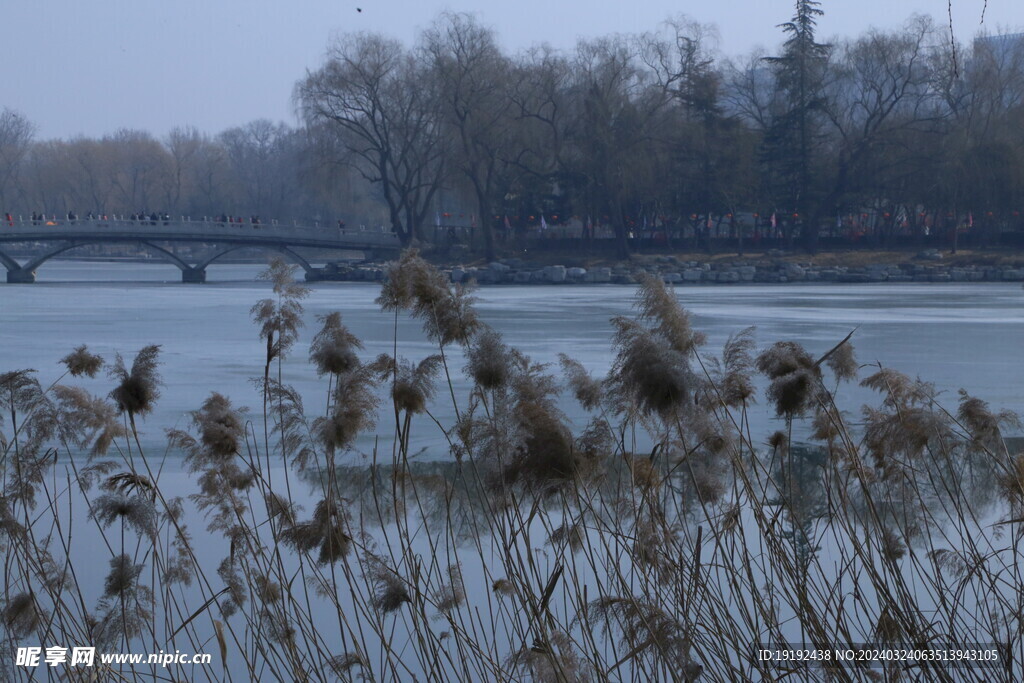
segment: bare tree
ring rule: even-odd
[[[0,116],[0,207],[4,207],[4,212],[11,207],[19,172],[30,147],[35,131],[35,126],[21,114],[5,107]]]
[[[203,135],[193,126],[173,128],[166,138],[164,144],[170,156],[170,170],[165,190],[166,198],[166,205],[170,210],[190,212],[191,207],[185,208],[185,199],[191,195],[196,178],[197,162],[203,146],[206,142]]]
[[[507,171],[503,180],[504,192],[500,186],[494,201],[510,205],[526,202],[543,207],[539,195],[552,196],[565,194],[564,177],[571,76],[571,65],[565,57],[547,46],[538,46],[522,54],[513,62],[509,95],[511,120],[508,135],[514,138],[514,143],[507,145]]]
[[[639,58],[642,41],[618,36],[614,38],[579,42],[573,67],[571,128],[569,133],[572,143],[572,173],[579,178],[584,189],[581,203],[596,214],[608,216],[614,228],[619,254],[624,257],[629,253],[630,218],[627,208],[645,195],[651,197],[653,187],[662,181],[658,176],[659,161],[666,149],[656,137],[668,120],[665,115],[672,98],[671,83]]]
[[[286,125],[263,119],[223,131],[217,138],[224,150],[225,158],[238,195],[233,204],[236,211],[257,214],[279,213],[282,208],[279,201],[281,185],[291,185],[294,176],[283,162],[287,152],[287,140],[291,132]]]
[[[448,135],[457,151],[453,161],[471,189],[476,202],[486,257],[492,260],[495,256],[492,202],[498,188],[503,184],[511,158],[516,155],[516,145],[511,132],[515,125],[515,112],[510,96],[512,77],[511,61],[500,51],[493,31],[479,24],[471,15],[446,13],[424,35],[424,49],[433,69],[435,86],[440,94]]]
[[[164,192],[160,189],[165,186],[169,172],[169,157],[165,148],[147,131],[122,129],[102,141],[105,149],[112,157],[111,171],[115,197],[124,211],[134,208],[144,211],[164,210],[156,203],[163,200]],[[80,211],[81,207],[68,207]]]
[[[444,147],[441,134],[437,100],[428,85],[425,72],[398,42],[373,34],[362,33],[340,39],[329,51],[326,64],[297,85],[296,97],[307,125],[333,137],[336,157],[355,167],[368,181],[379,184],[388,211],[392,229],[405,246],[415,239],[422,239],[421,229],[444,175]]]
[[[936,35],[932,24],[925,20],[914,20],[902,31],[887,33],[872,31],[854,41],[839,46],[829,73],[822,108],[830,124],[828,173],[822,174],[823,195],[811,210],[810,224],[817,227],[825,217],[834,212],[849,192],[859,190],[861,196],[884,196],[882,179],[892,179],[903,173],[922,173],[924,169],[908,162],[919,156],[916,143],[926,142],[914,133],[935,131],[935,125],[943,115],[941,102],[934,89],[927,55],[930,42]]]

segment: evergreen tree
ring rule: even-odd
[[[765,139],[765,152],[777,199],[786,212],[803,218],[802,238],[805,246],[812,251],[817,247],[817,226],[808,221],[813,200],[812,171],[820,114],[824,103],[822,94],[824,78],[830,53],[830,46],[816,42],[815,33],[817,18],[824,15],[817,0],[796,0],[796,11],[792,20],[779,26],[788,37],[780,56],[765,58],[773,69],[780,99]]]

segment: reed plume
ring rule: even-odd
[[[254,583],[255,593],[260,600],[266,604],[272,604],[280,602],[282,598],[281,585],[266,575],[258,575],[254,577]]]
[[[758,356],[756,361],[757,369],[771,380],[767,393],[769,399],[774,406],[778,416],[792,417],[802,415],[815,404],[821,396],[821,373],[818,364],[802,346],[792,341],[776,342]]]
[[[542,366],[528,365],[518,369],[511,379],[509,402],[500,404],[496,409],[507,413],[510,440],[506,441],[505,448],[508,452],[501,468],[499,481],[494,483],[500,486],[522,485],[537,492],[552,493],[562,487],[585,480],[594,474],[599,463],[584,457],[593,453],[581,453],[575,449],[571,431],[567,425],[565,417],[554,402],[559,389],[553,377],[544,373]]]
[[[671,343],[659,334],[644,327],[638,322],[621,317],[611,320],[615,328],[614,342],[616,356],[610,375],[613,392],[625,400],[625,404],[634,403],[646,414],[655,414],[667,417],[690,402],[695,381],[686,355],[675,349]],[[620,406],[618,413],[625,412],[625,408]]]
[[[689,313],[680,306],[673,290],[661,279],[645,274],[640,279],[634,306],[638,311],[638,320],[653,324],[653,332],[666,340],[672,350],[685,356],[693,354],[706,340],[705,335],[693,329]]]
[[[73,349],[75,350],[60,360],[60,363],[64,364],[71,375],[75,377],[84,375],[91,378],[95,377],[98,372],[104,363],[103,358],[89,352],[86,345],[81,345]]]
[[[126,368],[125,363],[120,354],[115,354],[115,363],[109,374],[118,384],[110,394],[120,411],[126,413],[131,417],[148,414],[152,411],[160,394],[159,388],[161,381],[158,372],[160,345],[149,345],[140,350],[134,360],[130,371]]]
[[[382,381],[391,380],[391,398],[396,408],[403,412],[418,414],[425,411],[428,403],[435,393],[435,380],[442,366],[442,358],[438,355],[428,356],[416,364],[406,359],[397,360],[386,354],[382,354],[372,365],[373,370]]]
[[[329,565],[345,557],[351,548],[352,539],[348,531],[348,514],[341,505],[341,501],[325,499],[318,501],[311,520],[298,523],[283,530],[281,536],[282,540],[291,545],[300,552],[307,553],[318,549],[317,562],[322,565]]]
[[[59,418],[50,398],[43,390],[35,376],[35,370],[25,369],[0,374],[0,427],[4,424],[4,418],[11,419],[12,438],[9,440],[0,433],[0,447],[5,451],[12,444],[15,448],[15,454],[38,458],[45,442],[57,432],[59,427]],[[19,413],[23,416],[19,423],[18,419]]]
[[[1020,429],[1022,423],[1012,412],[1006,411],[995,413],[991,410],[987,402],[972,396],[962,389],[959,391],[960,399],[956,417],[959,424],[966,428],[972,445],[976,448],[995,454],[1004,451],[1003,428],[1008,427]]]
[[[330,416],[318,418],[313,424],[313,430],[329,455],[349,449],[361,432],[374,426],[377,407],[380,401],[376,393],[375,374],[371,366],[359,366],[359,368],[337,376]]]
[[[116,522],[120,521],[135,529],[140,536],[152,536],[156,533],[157,525],[157,513],[152,499],[145,495],[137,495],[129,496],[122,492],[118,491],[103,494],[94,499],[90,513],[90,517],[96,520],[100,525],[107,527]]]
[[[730,336],[724,346],[721,367],[716,378],[721,400],[728,407],[740,406],[752,400],[755,394],[755,388],[751,376],[755,366],[753,351],[755,344],[754,335],[755,327],[748,327],[740,332]]]
[[[317,317],[322,324],[321,328],[314,336],[310,345],[309,355],[310,361],[316,368],[319,375],[336,375],[352,371],[360,364],[356,352],[364,348],[362,343],[342,323],[342,317],[338,311]]]
[[[462,605],[466,601],[466,596],[461,567],[457,562],[447,567],[448,580],[442,583],[434,595],[434,599],[438,609],[442,613],[449,613]]]
[[[238,563],[230,556],[223,559],[217,569],[217,574],[224,583],[226,591],[226,595],[217,602],[224,617],[229,617],[243,609],[248,601],[248,581]]]
[[[485,327],[475,334],[467,349],[468,362],[466,372],[480,388],[487,390],[493,390],[506,386],[515,372],[515,367],[523,365],[523,358],[502,342],[501,335],[490,327]]]
[[[122,554],[110,559],[110,570],[104,581],[104,591],[98,607],[104,615],[92,625],[92,638],[97,647],[113,648],[117,643],[127,641],[143,633],[152,617],[152,610],[154,603],[152,590],[147,586],[140,584],[139,579],[146,565],[133,563],[128,555]]]
[[[214,510],[207,529],[232,533],[238,522],[238,517],[249,508],[242,493],[254,485],[256,476],[251,467],[238,457],[244,441],[244,419],[242,413],[234,409],[229,399],[214,391],[204,402],[200,409],[189,414],[195,434],[182,430],[168,430],[168,441],[183,452],[189,471],[198,475],[199,491],[190,497],[201,510]]]
[[[9,416],[12,411],[30,412],[37,408],[45,399],[42,391],[33,369],[25,369],[0,374],[0,415]]]
[[[509,658],[507,665],[513,672],[526,679],[543,683],[586,683],[594,679],[577,652],[569,635],[562,631],[554,630],[544,639],[537,637],[529,647],[524,646]]]
[[[859,367],[856,361],[854,350],[852,343],[847,340],[839,345],[826,359],[826,363],[832,371],[837,381],[855,380]]]
[[[360,654],[353,652],[349,652],[333,657],[329,661],[329,667],[334,674],[343,680],[352,677],[351,671],[357,667],[361,667],[365,668],[367,665],[365,658]]]
[[[649,653],[662,661],[673,670],[684,674],[687,680],[696,680],[703,668],[690,658],[692,643],[689,630],[673,616],[658,606],[647,601],[631,597],[609,596],[592,601],[589,605],[587,616],[593,626],[608,631],[617,631],[622,637],[622,643],[630,647],[629,656],[634,657]]]
[[[367,557],[366,566],[366,574],[372,586],[373,592],[371,604],[382,612],[386,614],[399,610],[405,603],[412,602],[404,581],[382,558],[372,554]]]
[[[259,279],[271,282],[277,299],[263,299],[253,306],[250,312],[252,319],[260,327],[259,336],[266,341],[265,376],[272,361],[284,357],[297,340],[299,330],[303,324],[302,318],[303,308],[301,302],[309,293],[308,288],[294,281],[295,266],[286,263],[280,259],[274,259],[266,270],[259,275]]]
[[[591,377],[582,364],[561,352],[558,357],[570,389],[577,400],[585,410],[594,410],[599,407],[604,396],[604,390],[601,382]]]
[[[386,278],[377,302],[384,311],[394,311],[405,310],[421,322],[428,337],[442,346],[454,343],[466,344],[480,324],[473,306],[474,300],[468,288],[460,286],[452,287],[442,273],[423,259],[415,248],[404,251],[398,262],[390,262],[385,269]]]
[[[89,448],[91,457],[104,455],[118,438],[126,437],[128,433],[123,424],[118,418],[116,406],[105,400],[91,395],[81,387],[70,387],[57,385],[53,390],[58,412],[58,430],[63,440],[80,448]]]
[[[16,638],[25,638],[35,633],[49,618],[49,613],[40,608],[34,594],[30,592],[23,592],[8,597],[2,613],[3,622],[10,635]]]
[[[174,445],[183,450],[192,471],[199,471],[207,467],[225,464],[238,454],[244,438],[243,414],[232,407],[230,399],[214,391],[203,403],[200,409],[190,413],[190,419],[199,439],[186,432],[179,430],[169,430],[168,435]]]

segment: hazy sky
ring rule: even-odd
[[[292,85],[310,69],[318,67],[330,38],[351,31],[380,31],[409,43],[443,10],[469,11],[497,30],[503,46],[512,51],[543,41],[567,49],[580,37],[652,30],[670,16],[681,14],[718,27],[722,53],[738,56],[755,45],[776,48],[782,35],[775,26],[792,15],[792,0],[531,0],[464,0],[446,3],[427,0],[39,0],[32,2],[6,0],[1,14],[0,105],[19,110],[37,125],[39,138],[104,135],[122,127],[146,129],[161,136],[175,126],[189,124],[211,134],[261,117],[295,124],[291,100]],[[823,0],[824,17],[819,24],[820,36],[854,35],[870,27],[897,28],[913,13],[929,14],[946,24],[947,0]],[[989,0],[984,26],[980,25],[983,0],[953,0],[955,28],[959,39],[967,41],[981,28],[994,33],[1024,29],[1024,4],[1019,0]]]

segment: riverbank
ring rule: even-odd
[[[425,255],[455,283],[474,282],[481,285],[516,284],[634,284],[645,274],[656,276],[674,285],[687,285],[813,282],[847,283],[918,282],[1024,282],[1024,251],[1001,250],[962,250],[955,254],[933,250],[919,251],[846,251],[824,252],[812,256],[801,252],[770,251],[739,256],[732,254],[710,255],[705,253],[637,254],[625,260],[586,256],[562,251],[535,252],[488,262],[483,260],[458,260],[435,253]],[[385,260],[362,260],[357,253],[326,254],[326,266],[309,274],[309,280],[372,282],[383,280],[386,267]],[[131,262],[153,262],[152,257],[126,253],[116,254],[75,255],[67,259],[76,261]],[[264,263],[266,253],[230,254],[219,263]]]
[[[505,258],[490,262],[452,263],[439,258],[434,261],[454,283],[503,284],[633,284],[647,274],[676,285],[812,282],[848,283],[915,282],[1024,282],[1024,254],[1014,251],[963,251],[954,255],[927,250],[920,252],[831,252],[812,255],[775,251],[744,256],[672,255],[635,255],[627,260],[588,259],[557,254]],[[360,263],[331,263],[323,270],[323,279],[335,281],[378,281],[384,278],[385,262],[364,262]]]

